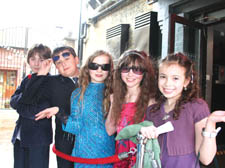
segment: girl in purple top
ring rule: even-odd
[[[156,98],[157,103],[148,108],[146,118],[154,123],[155,126],[148,127],[144,127],[141,129],[141,133],[148,138],[158,138],[161,149],[161,156],[162,168],[200,168],[197,157],[198,153],[200,153],[199,159],[203,164],[208,165],[214,158],[216,151],[216,131],[215,133],[216,122],[225,122],[225,111],[215,111],[210,115],[208,106],[205,101],[199,98],[199,89],[197,83],[197,76],[194,70],[194,66],[189,58],[181,53],[169,55],[160,62],[158,72],[158,94]],[[170,120],[174,127],[174,131],[163,134],[159,136],[155,128]],[[202,133],[203,127],[205,129],[203,135]]]

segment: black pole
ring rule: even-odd
[[[78,55],[80,63],[80,67],[82,64],[83,50],[83,40],[81,38],[82,24],[81,25],[82,19],[82,0],[80,0],[80,14],[79,23],[79,27],[78,42]]]

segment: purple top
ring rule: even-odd
[[[197,153],[193,152],[189,154],[184,155],[170,156],[169,157],[167,148],[163,148],[163,151],[161,151],[161,162],[162,168],[200,168],[199,161],[196,166],[197,159],[196,154]],[[163,134],[163,145],[165,146],[167,142],[166,143],[167,137],[166,139],[167,134]]]
[[[205,118],[210,114],[208,106],[205,101],[201,99],[196,100],[185,104],[183,109],[181,110],[180,115],[178,120],[175,120],[172,118],[173,110],[168,113],[170,116],[165,119],[166,112],[165,114],[163,103],[161,106],[160,110],[154,113],[150,113],[149,111],[152,107],[151,105],[147,111],[146,119],[152,121],[156,127],[157,127],[168,121],[171,121],[174,127],[174,131],[164,134],[160,135],[158,138],[160,145],[162,153],[161,154],[162,165],[166,163],[166,168],[178,168],[182,162],[182,168],[186,168],[185,165],[189,168],[193,165],[194,168],[195,163],[196,159],[195,148],[195,123]]]

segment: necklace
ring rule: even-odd
[[[162,119],[162,120],[166,120],[169,119],[170,115],[169,114],[165,114],[163,118]]]
[[[176,104],[171,104],[169,105],[165,103],[163,109],[164,107],[163,111],[164,109],[164,115],[162,119],[163,120],[165,121],[166,120],[170,118],[169,112],[170,114],[173,109],[175,105]]]

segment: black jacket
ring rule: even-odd
[[[69,116],[70,114],[70,98],[72,91],[78,86],[71,79],[67,77],[63,77],[62,75],[57,75],[53,76],[35,76],[31,81],[25,94],[22,99],[22,102],[28,104],[35,104],[35,102],[40,102],[43,100],[47,101],[50,105],[52,107],[56,106],[59,107],[59,113],[57,114],[61,114]],[[73,147],[74,143],[74,137],[66,132],[65,133],[62,129],[62,123],[60,119],[56,116],[55,142],[56,148],[61,151],[68,154],[71,154],[72,152]]]
[[[15,143],[18,134],[20,129],[20,137],[21,145],[25,147],[27,147],[37,145],[50,145],[52,142],[52,135],[53,137],[52,128],[52,120],[50,119],[44,119],[37,121],[35,121],[35,115],[46,108],[50,107],[49,103],[45,101],[41,101],[32,105],[30,104],[26,104],[20,103],[21,98],[31,80],[30,78],[26,77],[21,83],[21,85],[20,85],[12,96],[10,102],[11,107],[15,109],[18,113],[19,115],[13,135],[12,139],[12,143]]]

